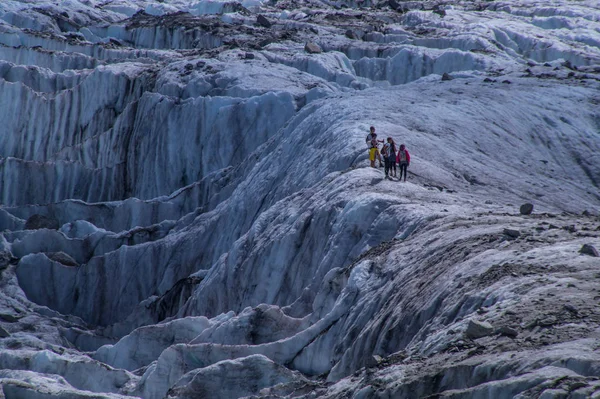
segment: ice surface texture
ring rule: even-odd
[[[6,398],[125,398],[349,397],[574,398],[600,397],[598,257],[579,251],[585,243],[600,249],[600,11],[595,1],[409,2],[350,1],[300,2],[145,0],[34,2],[7,0],[0,3],[0,273],[0,385]],[[371,124],[381,136],[407,145],[412,159],[407,183],[384,178],[382,170],[370,168],[364,139]],[[534,203],[532,215],[520,215],[520,204]],[[313,54],[304,50],[310,41],[323,50]]]

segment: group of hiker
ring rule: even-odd
[[[397,167],[400,171],[400,175],[399,180],[401,181],[404,174],[404,181],[406,181],[407,175],[407,169],[410,164],[410,156],[404,144],[401,144],[397,150],[394,140],[389,136],[386,141],[377,139],[377,135],[375,131],[375,127],[371,126],[370,131],[366,139],[367,146],[369,150],[369,158],[371,167],[375,167],[375,160],[378,159],[380,168],[381,167],[385,166],[385,174],[386,178],[393,177],[397,177]],[[384,143],[381,152],[379,150],[379,143]],[[382,164],[381,155],[383,154],[384,162]]]

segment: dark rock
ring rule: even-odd
[[[12,258],[10,252],[6,251],[0,251],[0,270],[3,270],[7,268]]]
[[[569,72],[567,76],[570,77],[574,77],[575,76],[575,72],[571,72],[573,71]]]
[[[380,356],[378,355],[374,355],[367,358],[366,363],[366,367],[370,368],[378,366],[383,360],[384,359]]]
[[[196,64],[196,66],[197,68],[201,68],[205,66],[206,64],[206,62],[204,61],[198,61]]]
[[[261,48],[266,46],[274,42],[274,39],[272,38],[268,38],[261,40],[258,44]]]
[[[272,23],[264,16],[261,14],[260,13],[257,17],[257,23],[262,26],[266,28],[270,28],[272,27]]]
[[[550,67],[553,66],[549,63],[547,62],[542,65],[546,67]]]
[[[584,210],[582,213],[582,216],[589,216],[587,217],[591,216],[591,214],[588,210]]]
[[[521,205],[519,210],[522,215],[529,215],[533,212],[534,206],[534,205],[530,203],[526,203],[522,205]]]
[[[309,29],[309,30],[315,34],[319,34],[319,32],[317,28],[311,26]]]
[[[80,265],[69,255],[61,251],[59,252],[54,252],[46,253],[46,256],[51,260],[62,264],[66,266],[76,267]]]
[[[447,81],[455,79],[450,75],[447,73],[443,73],[442,77],[442,81]]]
[[[322,53],[322,51],[321,47],[317,44],[312,42],[308,42],[305,46],[305,51],[312,54],[318,53]]]
[[[573,305],[568,304],[564,304],[563,307],[566,310],[577,315],[578,311]]]
[[[350,39],[354,40],[358,40],[359,38],[357,34],[351,29],[349,29],[345,32],[345,36]]]
[[[17,322],[20,318],[9,314],[1,314],[0,312],[0,320],[10,323],[13,323]]]
[[[47,229],[51,229],[58,230],[60,226],[58,220],[44,215],[34,214],[27,219],[24,228],[26,230],[33,230],[46,228]]]
[[[470,319],[465,333],[468,338],[475,339],[487,336],[492,335],[494,331],[492,325],[486,322],[482,322],[471,320]]]
[[[584,244],[579,251],[579,253],[595,257],[600,257],[600,254],[596,248],[590,244]]]
[[[550,316],[548,317],[538,321],[537,324],[538,326],[543,327],[548,327],[556,324],[557,323],[557,319],[553,316]]]
[[[255,57],[256,56],[252,53],[245,53],[245,54],[244,58],[247,59],[254,59]]]
[[[5,328],[0,327],[0,338],[5,338],[10,336],[10,333],[4,329]]]
[[[446,12],[445,9],[442,9],[438,8],[433,10],[433,13],[440,15],[441,17],[445,17],[446,16]]]
[[[520,232],[518,230],[505,228],[502,233],[510,238],[515,239],[519,237],[520,236]]]
[[[496,81],[488,77],[487,77],[482,81],[487,83],[494,82]]]
[[[518,335],[518,331],[515,329],[511,327],[507,326],[502,326],[496,330],[496,333],[505,336],[512,338],[516,338]]]
[[[397,2],[399,1],[393,0],[389,0],[388,3],[389,7],[393,9],[393,10],[397,10],[401,8],[401,4]]]
[[[509,80],[503,80],[502,83],[505,84],[510,84],[513,83]]]
[[[194,69],[194,68],[193,64],[189,63],[185,65],[184,68],[186,71],[190,71]]]

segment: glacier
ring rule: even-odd
[[[0,150],[0,397],[11,398],[395,398],[600,398],[600,273],[600,169],[600,9],[596,1],[365,1],[69,0],[64,2],[5,0],[0,5]],[[370,167],[364,139],[371,125],[384,137],[406,144],[411,156],[407,183],[385,178],[382,169]],[[523,203],[533,203],[533,213],[519,212]]]

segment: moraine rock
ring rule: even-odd
[[[506,228],[503,230],[503,234],[511,239],[515,239],[519,237],[521,233],[520,232],[520,231],[513,229]]]
[[[6,269],[8,266],[12,257],[10,253],[6,251],[0,251],[0,270]]]
[[[29,230],[44,229],[42,228],[57,230],[59,229],[59,222],[54,218],[38,214],[34,214],[27,219],[24,228],[25,230]]]
[[[358,40],[359,38],[357,34],[351,29],[347,29],[349,30],[346,30],[345,35],[348,38],[354,40]]]
[[[533,211],[534,207],[533,204],[529,203],[524,203],[526,204],[521,205],[519,211],[520,209],[520,214],[525,215],[530,215]]]
[[[469,320],[469,322],[465,333],[468,338],[475,339],[491,335],[493,334],[494,330],[493,326],[487,322],[481,322],[473,320]]]
[[[455,79],[452,76],[445,72],[444,74],[443,72],[442,79],[440,80],[445,81],[449,81]]]
[[[0,338],[5,338],[10,336],[10,333],[4,329],[5,328],[0,327]]]
[[[599,252],[595,247],[590,244],[584,244],[579,251],[579,253],[587,255],[594,257],[600,257],[600,253]]]
[[[266,28],[271,28],[272,26],[272,24],[264,15],[260,14],[257,17],[257,23],[262,26]]]
[[[512,338],[514,338],[518,336],[518,331],[515,329],[511,327],[507,326],[502,326],[496,330],[496,333],[505,336]]]
[[[308,42],[305,46],[305,51],[311,54],[322,53],[322,51],[321,47],[317,44],[312,42]]]

